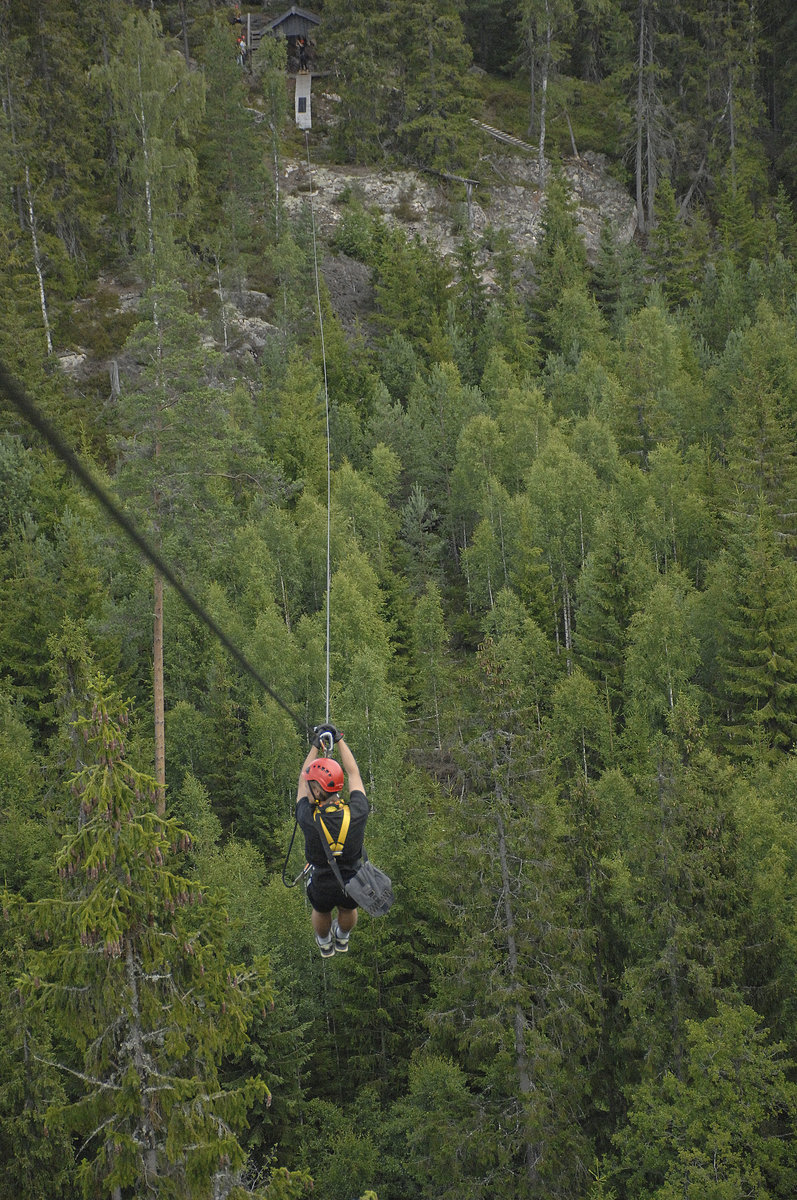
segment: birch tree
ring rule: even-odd
[[[546,143],[549,115],[549,84],[557,63],[567,50],[567,37],[573,28],[576,16],[573,0],[522,0],[520,7],[520,19],[527,51],[530,74],[530,88],[531,96],[529,130],[530,135],[537,121],[539,125],[538,142],[538,174],[540,186],[545,186],[547,174]]]

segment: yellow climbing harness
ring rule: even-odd
[[[336,841],[329,831],[321,815],[321,809],[315,808],[313,814],[313,819],[319,822],[334,857],[340,857],[343,851],[346,838],[349,829],[350,819],[350,809],[348,804],[333,803],[323,806],[323,812],[329,814],[333,813],[341,809],[343,814]]]

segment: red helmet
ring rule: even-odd
[[[319,783],[325,791],[332,794],[340,792],[344,784],[344,772],[339,763],[333,759],[323,757],[315,758],[305,772],[306,777]]]

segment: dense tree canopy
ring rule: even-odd
[[[321,1],[311,58],[325,90],[323,117],[303,145],[289,120],[293,45],[267,38],[238,64],[236,6],[191,0],[11,0],[0,6],[0,295],[0,360],[240,652],[235,658],[157,574],[10,403],[0,406],[0,1200],[145,1197],[364,1200],[566,1200],[789,1199],[795,1195],[797,744],[797,168],[793,5],[784,0],[471,0]],[[371,800],[368,853],[393,876],[397,901],[387,919],[359,921],[348,956],[318,957],[301,888],[299,850],[285,863],[307,727],[324,718],[327,702],[356,756]],[[301,189],[286,203],[286,168],[307,171],[307,160],[417,170],[436,180],[451,221],[444,248],[413,234],[411,195],[391,214],[368,207],[353,184],[340,199],[334,231],[317,229]],[[530,254],[493,225],[477,236],[466,220],[468,179],[499,184],[471,117],[526,140],[541,215]],[[588,250],[568,182],[586,150],[602,156],[636,210],[634,238],[607,218]],[[314,268],[318,258],[368,281],[357,322]],[[250,9],[256,31],[283,9],[273,1]]]

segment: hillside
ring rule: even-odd
[[[792,1200],[797,1191],[797,926],[797,288],[795,10],[789,0],[600,0],[325,0],[315,15],[255,4],[260,28],[297,21],[294,33],[237,46],[248,13],[218,0],[9,0],[0,7],[0,299],[0,1200]],[[351,908],[323,849],[334,842],[345,872],[358,870],[361,834],[369,860],[391,876],[395,900],[387,915]],[[306,138],[292,118],[301,21],[311,26],[314,125]]]
[[[451,183],[417,171],[314,163],[315,145],[309,161],[286,158],[282,164],[279,189],[287,215],[300,217],[309,210],[310,174],[313,182],[313,209],[322,248],[322,268],[333,309],[346,328],[367,323],[375,308],[370,268],[342,252],[331,252],[348,201],[353,198],[410,238],[418,237],[443,259],[451,261],[466,232],[481,245],[478,270],[489,293],[495,286],[488,235],[492,230],[506,231],[519,265],[530,260],[541,236],[544,190],[540,187],[538,163],[532,147],[514,154],[497,147],[487,134],[480,168],[488,182],[483,205],[476,185],[469,209],[466,199],[452,197]],[[570,188],[578,230],[593,261],[596,255],[604,222],[612,226],[619,246],[633,239],[637,219],[631,197],[609,172],[605,157],[588,152],[582,158],[562,160],[560,169]],[[236,348],[258,354],[276,329],[269,319],[274,297],[247,289],[246,295],[230,296]],[[110,276],[100,281],[104,296],[118,296],[117,314],[135,312],[144,289],[129,279],[126,286]],[[97,363],[87,347],[76,346],[58,353],[63,369],[79,378],[106,368],[108,363]]]

